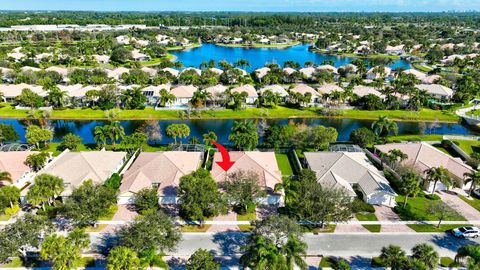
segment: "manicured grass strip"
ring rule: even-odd
[[[357,212],[356,217],[359,221],[379,221],[374,213],[358,213]],[[371,232],[377,233],[380,232],[381,228],[381,225],[362,225],[363,227]]]
[[[452,224],[442,224],[438,227],[438,229],[436,225],[424,224],[408,224],[410,225],[406,225],[417,232],[445,232],[447,231],[455,228],[467,226],[472,226],[463,224],[462,225],[456,224],[458,225]]]
[[[225,47],[242,48],[280,48],[294,46],[300,44],[300,42],[296,41],[294,41],[289,43],[269,44],[258,43],[250,44],[235,44],[217,43],[216,45]]]
[[[11,216],[9,215],[0,215],[0,221],[6,221],[10,220]]]
[[[275,153],[276,158],[279,168],[282,173],[283,176],[289,176],[293,175],[293,171],[291,166],[290,161],[287,154],[285,154]]]
[[[85,228],[85,232],[100,232],[105,229],[108,225],[106,224],[98,224],[94,227],[89,227]]]
[[[322,258],[319,265],[320,268],[332,268],[333,264],[334,266],[335,261],[330,257],[322,257]]]
[[[464,151],[469,155],[475,152],[480,153],[480,143],[479,141],[471,140],[454,140],[453,142],[456,144]]]
[[[256,212],[252,212],[254,213],[250,213],[243,215],[237,214],[237,221],[255,221],[256,219]],[[252,230],[254,226],[250,225],[237,225],[242,232],[248,232]]]
[[[16,268],[23,267],[23,261],[18,257],[13,257],[10,262],[4,264],[0,264],[0,268]]]
[[[441,257],[440,260],[440,266],[445,267],[460,267],[461,265],[455,262],[453,258],[447,257]]]
[[[261,108],[248,108],[244,110],[233,110],[232,109],[199,111],[198,115],[190,117],[193,119],[237,119],[260,118],[327,118],[317,113],[314,109],[297,109],[278,106],[271,109]],[[419,112],[406,112],[402,110],[396,110],[390,111],[386,110],[376,111],[354,110],[344,110],[343,115],[335,118],[346,118],[355,119],[376,120],[381,115],[388,116],[391,120],[406,121],[429,121],[456,122],[460,119],[454,114],[447,112],[427,109],[423,109]],[[177,120],[181,119],[178,113],[184,110],[156,110],[153,108],[147,108],[143,110],[121,110],[118,116],[118,120]],[[106,119],[104,112],[100,110],[86,109],[76,109],[54,110],[50,119],[69,119],[102,120]],[[8,105],[0,109],[0,118],[8,118],[23,119],[27,118],[28,110],[17,110]]]
[[[397,211],[399,216],[403,220],[425,220],[430,221],[439,220],[436,216],[427,212],[429,206],[434,203],[445,203],[439,200],[435,201],[420,196],[415,197],[417,198],[408,198],[407,205],[410,207],[409,212],[403,211]],[[456,210],[450,209],[455,213],[450,217],[445,218],[445,220],[454,221],[462,221],[466,220],[465,218],[455,211]],[[399,194],[396,198],[397,204],[398,202],[399,208],[403,206],[404,196]]]
[[[443,135],[440,135],[429,134],[425,135],[407,135],[391,136],[387,137],[388,142],[403,141],[440,141],[443,139]]]
[[[207,232],[208,230],[212,225],[210,225],[204,224],[203,226],[193,225],[182,225],[181,227],[181,231],[184,232]]]
[[[99,220],[112,220],[114,216],[118,210],[118,205],[112,205],[109,210],[108,214],[104,215],[106,216],[99,217]]]
[[[480,200],[472,196],[470,197],[469,198],[461,195],[459,195],[460,198],[467,203],[473,207],[478,211],[480,211]]]
[[[325,228],[311,228],[304,226],[302,226],[304,232],[307,233],[332,233],[335,231],[336,225],[334,224],[329,224],[325,226],[323,227]]]
[[[82,257],[78,267],[95,267],[95,258],[93,257]]]

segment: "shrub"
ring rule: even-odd
[[[321,108],[317,111],[319,115],[325,116],[329,116],[333,117],[338,116],[342,116],[344,115],[344,111],[343,110],[333,109],[323,108]]]
[[[447,148],[451,147],[453,143],[451,142],[453,141],[447,140],[442,140],[441,143],[442,146],[446,148]]]
[[[430,200],[440,200],[440,197],[438,195],[434,194],[426,194],[424,197]]]
[[[77,135],[72,134],[68,134],[63,137],[63,141],[60,143],[59,148],[62,151],[66,149],[75,150],[79,147],[77,146],[82,143],[82,138]]]
[[[114,173],[105,183],[105,187],[108,187],[115,190],[118,190],[121,184],[121,178],[119,174],[118,173]]]
[[[377,268],[381,267],[385,267],[384,263],[380,257],[373,257],[371,263],[371,267]]]
[[[10,216],[14,215],[18,212],[20,211],[20,207],[17,205],[12,206],[14,207],[9,207],[4,210],[4,212],[6,215],[10,215]]]
[[[374,213],[375,211],[374,207],[371,205],[356,197],[352,203],[352,211],[355,213],[359,213],[363,212]]]

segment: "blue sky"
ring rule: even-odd
[[[355,11],[391,11],[395,12],[406,11],[449,11],[454,10],[458,11],[473,10],[480,11],[480,0],[176,0],[66,0],[0,0],[0,10],[87,10],[110,11],[276,11]]]

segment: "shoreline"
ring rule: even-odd
[[[431,114],[433,111],[420,112],[418,116],[402,116],[403,111],[368,111],[348,110],[344,111],[344,115],[338,116],[323,116],[312,110],[301,110],[283,107],[278,107],[274,109],[269,109],[249,108],[245,110],[235,111],[229,109],[214,111],[200,111],[198,116],[193,116],[189,118],[179,116],[179,112],[184,112],[184,110],[155,110],[151,108],[144,110],[121,110],[116,120],[217,120],[240,119],[341,119],[364,120],[377,120],[380,115],[385,115],[391,120],[402,122],[448,123],[459,123],[462,119],[455,115],[446,115],[441,112]],[[81,120],[79,121],[109,120],[104,115],[104,111],[88,109],[68,109],[52,111],[51,120]],[[21,120],[28,119],[28,110],[21,110],[0,108],[0,119],[8,119]]]
[[[217,46],[227,47],[234,48],[254,49],[257,48],[267,48],[278,49],[292,47],[301,44],[301,42],[297,41],[296,42],[279,44],[249,44],[251,45],[243,44],[236,44],[216,43],[211,43]]]

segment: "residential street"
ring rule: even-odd
[[[440,233],[436,234],[420,233],[388,233],[376,234],[366,233],[344,234],[336,233],[334,234],[305,234],[305,240],[308,245],[308,255],[324,255],[346,257],[356,256],[359,257],[370,257],[378,255],[382,247],[390,245],[399,245],[405,250],[409,251],[414,245],[422,243],[428,243],[434,246],[441,256],[448,256],[453,257],[460,246],[468,244],[480,244],[480,240],[476,239],[457,239],[447,234]],[[197,249],[202,248],[214,251],[218,255],[234,255],[240,253],[240,247],[245,244],[246,234],[238,232],[225,232],[223,233],[189,233],[183,234],[183,239],[174,253],[175,256],[189,256]],[[91,234],[91,240],[94,245],[103,246],[103,238],[108,235],[98,234]]]

